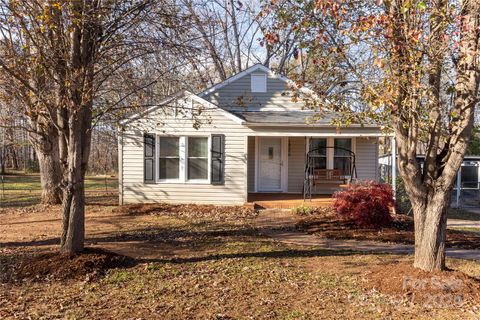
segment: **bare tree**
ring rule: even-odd
[[[163,30],[176,26],[181,27],[181,20],[177,18],[174,6],[168,2],[139,1],[123,2],[101,1],[76,1],[66,2],[48,1],[42,2],[14,1],[1,1],[2,17],[2,34],[1,43],[3,51],[8,53],[0,58],[2,73],[19,87],[21,93],[30,96],[31,103],[26,105],[28,118],[44,117],[48,123],[52,123],[58,133],[58,149],[62,170],[63,210],[63,224],[61,240],[61,251],[71,253],[83,250],[84,242],[84,209],[85,205],[84,182],[91,146],[92,125],[95,116],[113,113],[117,106],[133,98],[134,94],[130,91],[116,101],[106,99],[112,89],[110,81],[114,77],[128,77],[136,73],[130,70],[137,65],[139,57],[147,55],[154,44],[161,50],[169,35],[161,33],[161,38],[152,38],[152,21]],[[146,83],[136,83],[138,92],[152,83],[147,79]]]
[[[181,0],[181,8],[190,14],[191,26],[188,35],[198,49],[189,56],[189,63],[202,80],[205,87],[226,79],[233,74],[238,73],[256,63],[261,63],[275,68],[282,73],[286,71],[286,66],[296,48],[294,38],[291,30],[284,31],[278,30],[277,36],[280,41],[270,41],[265,39],[266,33],[270,31],[270,26],[275,15],[273,11],[267,12],[262,9],[257,1],[216,0],[212,1],[200,0]]]

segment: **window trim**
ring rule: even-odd
[[[155,134],[156,139],[155,162],[156,173],[155,176],[155,183],[158,184],[211,184],[211,135],[206,134],[198,135],[177,135],[159,134]],[[160,140],[162,137],[179,138],[179,179],[159,179],[159,160]],[[208,168],[208,174],[207,179],[188,179],[188,137],[197,138],[207,138],[208,140],[207,152],[208,152],[207,162]]]

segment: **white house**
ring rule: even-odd
[[[140,114],[134,115],[122,123],[119,135],[119,191],[120,203],[143,203],[156,202],[222,204],[245,204],[251,196],[295,194],[308,198],[314,193],[331,194],[341,185],[356,179],[376,180],[378,176],[378,138],[383,135],[378,125],[352,125],[339,129],[331,124],[331,115],[318,119],[318,114],[310,110],[304,110],[305,106],[301,99],[292,99],[291,82],[286,78],[275,74],[262,65],[257,64],[201,93],[196,94],[186,91],[180,92]],[[303,94],[310,94],[304,89]]]

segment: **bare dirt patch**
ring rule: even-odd
[[[25,279],[38,281],[49,280],[85,279],[87,277],[91,278],[104,275],[110,269],[116,268],[129,267],[134,265],[134,259],[113,252],[98,248],[86,248],[83,252],[71,255],[67,254],[60,254],[57,252],[53,252],[30,256],[25,257],[13,264],[9,271],[11,273],[7,279],[12,280],[21,280]]]
[[[380,292],[400,299],[404,301],[410,302],[430,307],[461,307],[467,305],[479,306],[480,302],[480,280],[469,276],[462,272],[449,270],[441,272],[426,272],[413,267],[411,262],[403,261],[373,266],[366,274],[365,288],[374,289]]]
[[[392,222],[388,225],[379,229],[358,226],[351,220],[339,218],[335,213],[333,209],[324,209],[317,211],[310,215],[301,219],[297,224],[298,228],[309,233],[314,234],[331,239],[342,239],[365,240],[393,243],[410,244],[414,244],[414,223],[412,217],[404,215],[393,215]],[[480,248],[480,238],[477,233],[460,230],[455,230],[447,229],[447,246],[468,249],[476,249]]]

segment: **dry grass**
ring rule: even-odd
[[[318,236],[333,239],[347,239],[377,241],[391,243],[410,244],[414,245],[414,226],[413,217],[402,215],[393,215],[392,222],[383,227],[377,228],[357,226],[353,220],[345,219],[338,216],[332,208],[323,208],[313,212],[309,215],[302,218],[298,223],[298,227],[306,232],[318,235]],[[466,249],[478,249],[480,246],[480,236],[478,228],[455,227],[447,229],[447,247],[452,247]]]
[[[183,216],[131,214],[117,210],[113,205],[95,205],[87,207],[87,234],[89,246],[104,248],[134,257],[137,263],[134,267],[110,269],[103,277],[86,277],[81,279],[59,280],[46,277],[35,281],[4,282],[0,286],[0,318],[63,319],[312,319],[377,319],[381,318],[440,319],[473,319],[480,316],[475,305],[467,304],[460,306],[451,304],[425,305],[421,301],[413,303],[372,289],[371,270],[380,265],[389,266],[399,263],[411,263],[411,257],[390,255],[330,251],[318,248],[280,245],[260,236],[253,226],[250,216],[224,221],[203,215],[196,219]],[[4,265],[16,264],[21,256],[54,251],[59,229],[59,211],[56,207],[44,209],[37,207],[33,211],[3,213],[0,225],[1,258]],[[480,263],[449,259],[449,267],[480,278]]]

